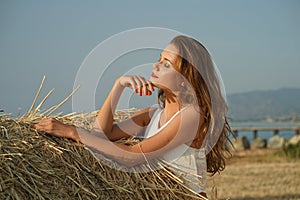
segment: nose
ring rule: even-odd
[[[153,69],[155,70],[159,70],[159,62],[155,62],[153,65]]]

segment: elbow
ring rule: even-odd
[[[134,167],[138,165],[146,162],[146,160],[144,156],[140,153],[129,151],[127,154],[122,156],[122,158],[118,159],[118,161],[117,162],[123,165],[128,168]]]

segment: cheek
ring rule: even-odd
[[[181,77],[180,73],[174,70],[170,70],[172,71],[167,71],[163,74],[163,78],[167,81],[171,83],[177,83],[179,79],[178,78],[180,75]]]
[[[151,80],[154,84],[158,84],[161,88],[167,88],[173,90],[177,90],[178,80],[178,72],[168,71],[170,72],[166,71],[165,72],[161,72],[159,75],[159,78],[152,78]]]

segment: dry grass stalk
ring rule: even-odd
[[[149,172],[148,167],[155,164],[151,162],[136,167],[136,171],[144,168],[144,173],[134,173],[135,168],[133,168],[131,173],[119,170],[122,166],[107,158],[102,155],[97,159],[82,145],[67,139],[53,137],[43,133],[39,133],[29,128],[30,124],[35,123],[47,117],[38,113],[38,110],[46,99],[45,97],[35,110],[34,108],[37,98],[36,97],[32,106],[26,114],[19,119],[12,119],[8,116],[4,114],[0,114],[0,142],[0,199],[112,199],[202,199],[199,195],[195,194],[183,185],[181,180],[173,173],[172,168],[160,161],[161,169]],[[63,116],[56,116],[58,120],[91,130],[97,112],[93,112],[89,114],[70,114]],[[115,120],[120,121],[136,111],[136,109],[131,109],[116,112]],[[139,141],[133,139],[118,141],[122,143],[131,144]],[[56,106],[48,112],[55,110]],[[38,92],[40,94],[41,86]],[[44,81],[43,77],[42,85]]]

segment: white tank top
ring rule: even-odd
[[[206,162],[205,149],[203,148],[199,149],[193,148],[185,144],[182,144],[163,155],[163,159],[172,167],[174,171],[182,180],[187,187],[197,193],[205,192],[206,176],[206,168],[207,170]],[[154,113],[148,126],[145,133],[145,138],[148,138],[156,134],[161,130],[167,126],[180,112],[186,108],[185,107],[174,114],[170,120],[166,122],[163,126],[159,127],[159,123],[161,114],[163,110],[159,105],[157,109]]]

